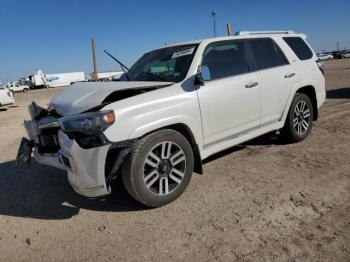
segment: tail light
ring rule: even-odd
[[[324,66],[325,66],[324,62],[323,62],[319,60],[317,61],[316,62],[319,68],[323,75],[324,75]]]

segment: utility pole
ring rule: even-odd
[[[232,36],[233,35],[232,32],[232,28],[230,23],[227,23],[226,26],[227,30],[227,34],[228,36]]]
[[[338,42],[336,43],[337,47],[337,51],[340,51],[340,43]]]
[[[93,81],[98,81],[97,67],[96,60],[96,51],[95,38],[93,38],[91,39],[92,49],[93,65],[93,75],[92,77]]]
[[[212,14],[213,18],[213,36],[216,37],[216,14],[217,14],[216,10],[213,10],[211,14]]]

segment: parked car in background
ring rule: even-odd
[[[28,92],[29,90],[29,86],[25,85],[22,85],[18,83],[16,84],[12,84],[5,86],[13,92]]]
[[[345,52],[341,54],[341,58],[350,58],[350,51],[345,51]]]
[[[317,54],[318,59],[321,60],[328,60],[333,59],[333,55],[329,54]]]
[[[15,102],[12,91],[5,87],[0,87],[0,107],[3,106],[8,105],[16,103]]]
[[[29,138],[22,139],[17,158],[18,166],[28,167],[31,156],[40,164],[50,165],[67,171],[69,181],[76,192],[89,198],[111,194],[111,181],[120,176],[126,189],[133,198],[147,206],[156,207],[167,204],[179,197],[189,184],[193,172],[202,173],[202,161],[212,155],[241,143],[270,132],[279,131],[283,139],[290,142],[302,141],[309,135],[314,121],[318,119],[318,110],[325,100],[325,80],[315,53],[306,41],[307,36],[289,31],[239,32],[235,36],[204,39],[163,47],[146,53],[127,71],[119,82],[99,82],[79,83],[63,91],[51,101],[47,109],[40,107],[34,102],[28,107],[32,119],[24,123]]]
[[[341,51],[336,51],[332,52],[332,54],[335,60],[336,59],[340,59],[344,58],[343,55],[345,53],[349,51],[343,50]]]

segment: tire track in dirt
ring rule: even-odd
[[[350,114],[350,102],[341,102],[343,103],[338,103],[334,105],[326,104],[325,108],[321,109],[323,108],[321,106],[320,115],[320,119],[323,120],[332,118],[339,117],[346,114]]]

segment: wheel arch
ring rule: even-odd
[[[177,123],[173,124],[167,125],[151,131],[147,133],[142,136],[143,137],[155,132],[166,129],[171,129],[176,131],[183,135],[188,141],[190,144],[193,152],[194,158],[194,172],[198,173],[199,174],[203,174],[202,162],[199,147],[197,142],[189,126],[183,123]]]
[[[194,169],[193,171],[199,174],[203,174],[202,162],[199,147],[193,134],[189,126],[183,123],[175,123],[177,124],[172,124],[164,126],[158,128],[143,134],[143,135],[134,139],[139,139],[155,132],[166,129],[171,129],[176,131],[183,135],[189,142],[193,152],[194,158]],[[126,156],[129,152],[129,148],[120,148],[110,148],[106,157],[105,166],[105,179],[110,181],[114,179],[118,174],[121,166],[124,161]]]
[[[318,118],[318,113],[317,100],[315,88],[311,85],[306,85],[308,86],[304,86],[298,89],[297,89],[296,93],[300,93],[304,94],[308,96],[312,103],[313,108],[314,112],[313,119],[315,122]]]
[[[306,95],[310,98],[311,101],[313,106],[314,112],[313,120],[316,121],[318,118],[318,110],[317,101],[316,90],[314,86],[312,85],[307,84],[297,87],[292,91],[287,103],[283,114],[281,120],[282,121],[284,122],[286,119],[291,105],[293,100],[296,93],[302,93]]]

